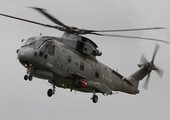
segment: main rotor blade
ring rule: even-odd
[[[143,87],[146,91],[148,88],[149,81],[150,77],[150,72],[147,76],[147,77],[143,86]]]
[[[118,35],[111,34],[107,34],[93,33],[88,33],[90,34],[102,36],[116,37],[123,38],[139,39],[146,40],[157,41],[165,43],[170,44],[169,42],[163,40],[151,38],[140,37],[132,36]]]
[[[166,29],[162,27],[154,27],[152,28],[144,28],[132,29],[128,29],[114,30],[88,30],[87,29],[88,33],[99,32],[121,32],[132,31],[136,31],[147,30],[151,30],[162,29]]]
[[[151,63],[154,63],[154,60],[157,53],[159,49],[159,45],[157,44],[156,43],[154,53],[152,58]]]
[[[21,18],[8,15],[0,13],[0,15],[11,18],[23,21],[35,24],[47,27],[54,28],[58,29],[58,26],[56,26],[45,24],[38,22],[33,21]]]
[[[66,25],[57,19],[55,18],[51,15],[45,11],[45,9],[34,7],[29,7],[36,10],[39,12],[52,21],[56,24],[60,25],[66,28],[70,28],[70,27]]]

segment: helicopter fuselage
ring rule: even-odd
[[[88,51],[91,47],[85,47],[86,45],[82,45],[77,48],[77,44],[74,50],[72,46],[63,43],[64,40],[72,41],[65,38],[60,38],[44,36],[39,37],[33,37],[28,40],[18,51],[18,57],[20,62],[23,66],[27,68],[27,73],[32,76],[43,79],[47,79],[49,82],[58,87],[66,88],[83,92],[99,92],[107,95],[112,94],[112,91],[122,91],[127,93],[134,94],[138,93],[138,91],[134,89],[133,85],[124,78],[118,73],[100,62],[95,58],[94,50],[91,55],[83,53],[76,49],[82,49]],[[78,43],[77,40],[72,43],[80,44],[80,40]]]

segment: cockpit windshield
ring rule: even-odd
[[[24,47],[28,47],[26,46],[31,47],[37,49],[39,49],[41,52],[46,53],[50,55],[54,55],[55,49],[55,44],[53,40],[42,39],[40,40],[35,40],[35,38],[29,38],[26,42],[24,46]]]
[[[34,44],[34,48],[38,48],[44,41],[40,40],[38,42],[37,40]]]
[[[38,40],[32,39],[28,39],[25,44],[24,46],[29,46],[30,47],[37,48],[45,41],[43,40]]]
[[[24,46],[29,46],[34,43],[35,40],[31,39],[28,39],[25,44]]]

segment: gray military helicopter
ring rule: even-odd
[[[167,43],[169,42],[157,39],[139,37],[108,34],[104,34],[101,32],[110,32],[133,31],[143,30],[164,29],[163,27],[147,28],[134,29],[114,30],[92,30],[80,29],[75,27],[71,27],[64,24],[60,21],[55,18],[51,15],[44,9],[40,8],[31,7],[39,12],[56,24],[58,24],[55,26],[41,23],[8,15],[0,13],[0,15],[11,18],[43,26],[57,29],[64,32],[63,37],[46,36],[30,37],[21,48],[17,50],[18,58],[19,62],[27,69],[27,73],[24,77],[25,80],[31,80],[35,77],[48,80],[48,82],[52,84],[53,87],[47,91],[47,94],[50,98],[55,92],[55,86],[60,87],[66,89],[74,90],[84,92],[93,93],[92,100],[95,104],[98,100],[96,93],[101,93],[104,95],[112,95],[114,91],[119,91],[131,94],[139,94],[138,85],[140,80],[147,76],[144,88],[147,89],[150,74],[152,70],[156,71],[161,78],[163,74],[163,70],[155,66],[154,63],[155,57],[159,48],[159,44],[156,44],[153,56],[151,62],[147,61],[147,59],[142,55],[141,63],[137,65],[141,68],[140,69],[128,77],[124,77],[116,71],[108,67],[96,59],[96,56],[101,56],[102,52],[97,49],[99,47],[91,40],[81,35],[91,34],[96,35],[103,36],[120,37],[136,39],[151,40]]]

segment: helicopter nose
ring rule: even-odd
[[[29,62],[32,58],[34,54],[34,50],[31,48],[20,48],[20,50],[18,50],[18,57],[19,61],[24,62]]]

